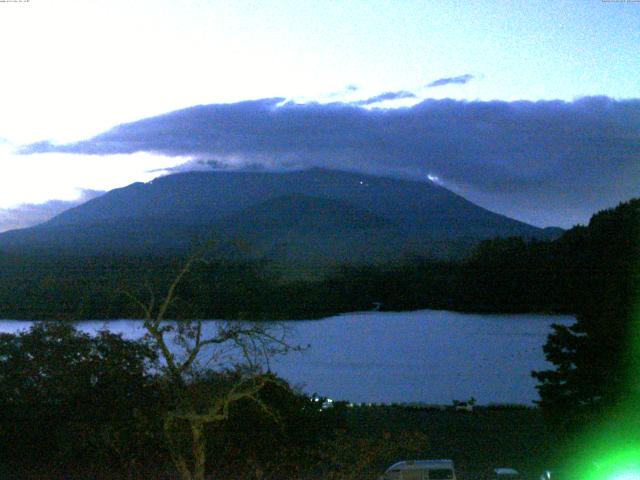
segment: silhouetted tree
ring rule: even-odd
[[[566,266],[573,269],[576,285],[581,290],[577,295],[577,322],[569,327],[556,325],[544,348],[547,359],[556,367],[552,370],[533,372],[533,376],[539,381],[538,388],[541,398],[540,405],[556,419],[569,426],[579,426],[621,404],[640,400],[640,313],[638,309],[640,298],[640,199],[636,199],[594,215],[586,229],[582,227],[574,233],[570,232],[560,241],[570,242],[574,264]]]
[[[151,297],[146,304],[135,299],[144,313],[144,324],[150,341],[163,361],[164,389],[170,402],[163,414],[165,436],[173,462],[182,480],[204,480],[207,467],[207,427],[228,421],[234,404],[245,401],[251,401],[267,415],[276,418],[276,412],[259,394],[268,386],[281,384],[280,379],[262,369],[274,355],[285,354],[293,348],[285,340],[284,329],[273,324],[238,322],[217,322],[212,330],[207,329],[201,320],[185,320],[178,322],[168,322],[166,316],[172,304],[176,301],[178,288],[197,263],[204,261],[203,255],[197,254],[187,260],[169,286],[165,296],[157,301],[151,289]],[[202,382],[202,375],[216,373],[215,382]]]
[[[0,453],[6,462],[14,464],[54,465],[49,474],[68,472],[80,465],[110,465],[123,471],[133,471],[137,459],[143,457],[150,447],[154,451],[153,432],[160,426],[155,423],[155,413],[159,400],[155,392],[154,379],[149,370],[156,358],[153,350],[143,342],[126,340],[115,334],[103,331],[94,336],[78,331],[68,324],[52,322],[34,324],[30,330],[16,334],[0,334]]]

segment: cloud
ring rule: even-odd
[[[414,93],[407,91],[398,91],[396,92],[386,92],[376,96],[367,99],[355,101],[350,103],[354,105],[360,105],[364,106],[382,102],[385,101],[412,98],[418,98]]]
[[[335,168],[426,180],[428,175],[437,176],[443,185],[486,207],[539,225],[558,224],[565,226],[586,221],[593,212],[640,194],[640,100],[615,100],[605,97],[589,97],[570,102],[558,101],[488,101],[426,100],[410,107],[372,110],[345,103],[309,104],[283,103],[283,99],[267,99],[236,103],[197,106],[118,126],[89,140],[64,145],[34,144],[23,148],[23,152],[58,152],[100,155],[146,152],[209,162],[221,168],[301,168],[313,166]]]
[[[46,221],[52,218],[56,215],[68,209],[76,206],[100,195],[105,192],[90,190],[83,190],[79,198],[73,201],[68,201],[54,200],[41,204],[24,204],[14,208],[0,209],[0,232],[29,227]]]
[[[468,74],[458,76],[454,77],[449,77],[441,78],[432,82],[427,85],[428,88],[443,86],[453,84],[465,84],[475,78],[474,75]]]

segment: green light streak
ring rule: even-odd
[[[630,356],[629,369],[625,376],[628,388],[620,404],[612,410],[602,412],[602,416],[585,430],[566,452],[567,460],[563,466],[562,473],[556,476],[552,475],[551,480],[564,480],[568,479],[585,480],[640,480],[640,254],[635,258],[632,273],[629,279],[632,285],[632,305],[628,319],[628,352]],[[640,237],[635,246],[635,251],[640,251]]]

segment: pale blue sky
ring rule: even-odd
[[[418,96],[397,105],[433,98],[480,100],[560,99],[570,101],[581,96],[604,95],[618,99],[640,97],[640,3],[593,0],[415,1],[286,1],[54,0],[32,0],[28,3],[0,3],[0,40],[2,47],[2,80],[0,84],[0,150],[0,208],[12,208],[23,203],[40,203],[49,199],[74,200],[85,189],[107,189],[144,179],[187,159],[159,157],[152,154],[113,157],[52,154],[14,155],[18,146],[42,140],[61,142],[85,139],[118,124],[193,105],[281,96],[299,101],[355,101],[390,91],[407,90]],[[469,82],[426,89],[436,79],[473,75]],[[34,172],[46,172],[42,180],[33,182]]]
[[[429,97],[514,100],[523,99],[570,99],[587,95],[606,95],[616,98],[640,98],[640,4],[614,3],[599,0],[405,1],[250,1],[88,0],[33,0],[29,3],[0,6],[0,37],[3,47],[3,87],[0,92],[0,103],[4,106],[0,121],[0,136],[18,141],[78,138],[126,121],[196,104],[224,102],[272,96],[322,98],[354,84],[370,95],[396,89],[416,90],[439,78],[470,74],[478,78],[463,87],[453,86],[426,92]]]

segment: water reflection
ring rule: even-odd
[[[542,350],[552,323],[571,324],[574,318],[568,316],[463,314],[443,311],[422,310],[413,312],[370,312],[346,314],[315,321],[287,322],[289,343],[311,346],[304,353],[293,353],[273,361],[272,368],[292,383],[300,386],[309,393],[317,392],[322,395],[354,402],[408,402],[449,403],[454,399],[465,400],[474,396],[479,403],[532,403],[537,397],[534,380],[530,376],[530,371],[548,368]],[[87,321],[76,323],[79,329],[92,333],[105,328],[129,338],[139,338],[145,333],[141,322],[129,320]],[[29,328],[31,322],[0,321],[0,331],[13,333]],[[207,321],[205,329],[211,331],[216,328],[216,321]]]

